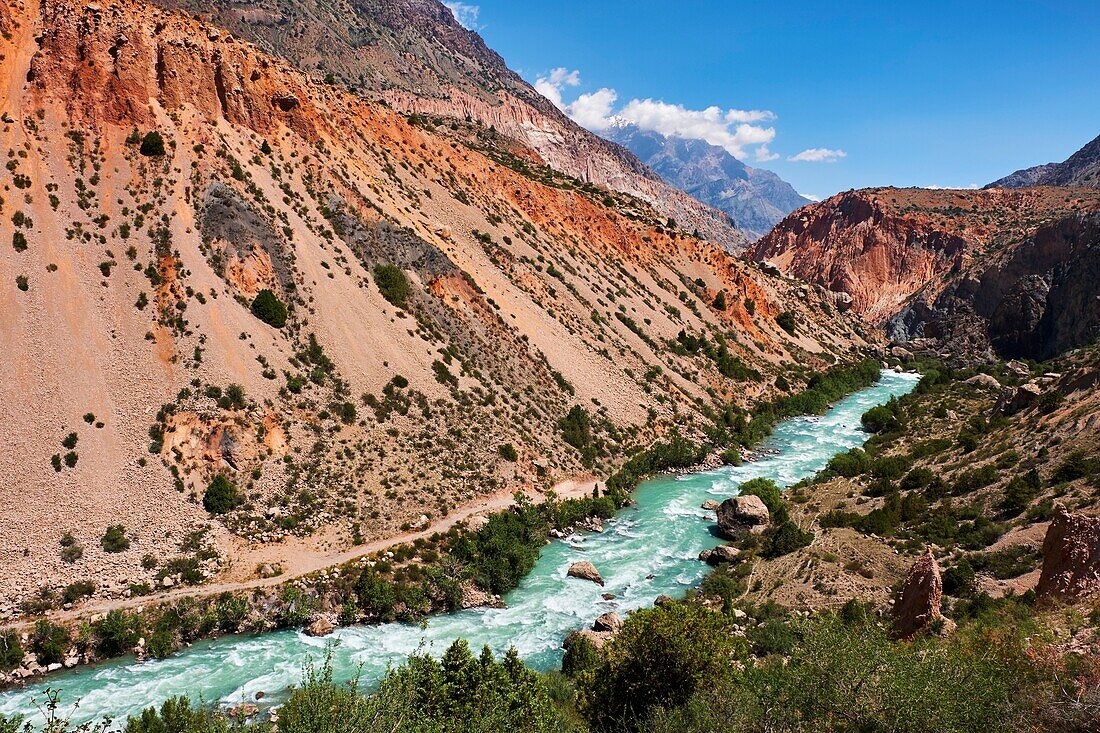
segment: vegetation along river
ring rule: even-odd
[[[44,701],[46,687],[63,691],[63,710],[79,699],[73,722],[110,717],[117,721],[177,694],[230,704],[253,700],[258,690],[275,697],[299,680],[306,660],[321,661],[330,645],[335,677],[372,683],[411,654],[423,650],[439,655],[455,638],[465,638],[475,651],[486,644],[499,654],[514,646],[531,667],[545,671],[560,664],[562,641],[568,632],[589,626],[596,617],[612,609],[621,613],[650,605],[661,593],[679,597],[702,580],[709,568],[697,559],[701,551],[721,543],[710,531],[715,515],[699,507],[706,498],[722,500],[736,493],[739,484],[756,477],[770,478],[784,488],[815,474],[836,454],[860,445],[869,437],[859,421],[865,410],[913,390],[919,375],[884,371],[879,382],[838,402],[822,416],[794,418],[779,424],[765,443],[766,456],[743,465],[678,476],[663,476],[643,483],[635,492],[635,502],[607,523],[604,533],[574,535],[545,546],[533,571],[505,599],[508,608],[471,610],[433,617],[424,625],[391,624],[340,628],[328,638],[313,638],[292,629],[251,636],[235,636],[199,643],[169,658],[138,663],[129,658],[61,673],[31,687],[0,694],[0,714],[22,713],[31,721],[42,720],[31,700]],[[594,563],[604,578],[606,586],[565,576],[570,564],[583,559]],[[614,600],[603,600],[604,593],[614,594]]]

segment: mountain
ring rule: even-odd
[[[1094,298],[1096,258],[1100,255],[1095,219],[1100,207],[1100,191],[1091,188],[1044,188],[968,191],[881,188],[846,192],[793,213],[747,251],[748,259],[770,263],[789,276],[801,278],[843,295],[854,312],[872,324],[888,324],[891,337],[901,341],[928,336],[951,343],[955,355],[985,355],[993,352],[1010,357],[1044,358],[1095,339],[1100,318]]]
[[[793,210],[810,203],[777,175],[772,172],[747,166],[724,149],[701,140],[667,137],[656,132],[642,130],[630,122],[618,121],[601,135],[621,145],[636,155],[666,181],[701,201],[730,215],[742,231],[751,239],[756,240]]]
[[[793,389],[808,383],[811,368],[853,359],[867,329],[832,312],[820,295],[732,257],[722,245],[673,230],[651,203],[551,169],[538,151],[463,112],[500,110],[516,100],[473,108],[475,76],[463,82],[470,91],[431,99],[438,116],[405,112],[323,81],[214,25],[136,0],[45,0],[1,7],[0,142],[12,153],[0,177],[0,400],[5,404],[5,445],[0,464],[0,517],[0,620],[56,604],[70,583],[93,577],[98,600],[214,578],[250,583],[262,567],[301,571],[366,542],[461,517],[460,509],[586,474],[606,476],[632,454],[673,430],[700,437],[717,419],[774,394],[780,373]],[[581,134],[548,112],[540,119],[573,136],[552,146],[582,159],[569,140],[621,164],[615,146]],[[454,50],[431,69],[458,69],[467,33],[455,30]],[[249,10],[254,26],[294,37],[296,26],[272,22]],[[418,9],[425,3],[380,4],[376,11]]]
[[[637,197],[652,205],[662,217],[674,219],[680,226],[736,251],[746,239],[727,215],[701,203],[668,184],[633,155],[578,126],[507,66],[499,55],[487,47],[478,34],[459,25],[451,11],[435,0],[154,0],[165,8],[181,10],[228,30],[320,79],[325,77],[368,98],[385,102],[401,112],[425,114],[431,117],[474,121],[492,128],[536,151],[542,162],[567,176]]]
[[[1062,163],[1049,163],[1017,171],[986,186],[986,188],[1000,187],[1005,188],[1015,188],[1035,186],[1081,186],[1100,187],[1100,137],[1096,137]]]

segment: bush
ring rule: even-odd
[[[967,559],[963,558],[958,564],[944,571],[942,578],[943,584],[943,592],[949,595],[959,597],[966,597],[972,595],[976,588],[976,576],[973,568]]]
[[[580,709],[595,731],[644,731],[646,718],[656,708],[682,706],[699,689],[729,678],[734,670],[730,660],[745,654],[745,642],[735,636],[732,617],[710,611],[696,604],[675,603],[637,611],[627,619],[622,629],[606,646],[604,657],[598,667],[580,676]]]
[[[287,322],[288,312],[286,305],[269,289],[262,289],[256,296],[251,305],[251,311],[258,319],[275,328],[283,328]]]
[[[565,653],[562,663],[562,673],[571,678],[575,678],[580,674],[596,668],[600,662],[599,652],[589,639],[584,636],[578,636],[573,639]]]
[[[870,409],[861,416],[861,424],[866,431],[872,433],[878,433],[896,429],[900,425],[894,412],[890,407],[884,405],[880,405]]]
[[[20,666],[24,654],[24,650],[20,641],[20,636],[16,631],[0,632],[0,671],[8,671]]]
[[[779,487],[773,481],[763,478],[755,478],[741,484],[739,488],[739,495],[754,495],[760,498],[768,509],[771,516],[771,523],[780,524],[789,517]]]
[[[66,604],[71,604],[90,596],[94,593],[95,587],[93,583],[89,581],[76,581],[65,588],[62,594],[62,601]]]
[[[784,331],[791,335],[795,335],[796,331],[796,323],[794,315],[790,310],[784,311],[777,315],[776,322]]]
[[[110,610],[104,618],[91,626],[96,638],[96,648],[101,657],[108,658],[119,656],[131,650],[138,642],[141,636],[141,622],[137,616],[128,614],[120,609]]]
[[[514,462],[518,460],[518,450],[510,443],[502,444],[498,449],[499,455],[506,460],[510,462]]]
[[[44,618],[36,623],[30,638],[31,649],[36,655],[40,664],[45,665],[61,662],[72,644],[71,637],[67,629]]]
[[[236,507],[242,500],[235,484],[226,478],[224,474],[218,474],[208,486],[203,496],[203,506],[209,513],[218,515],[227,513]]]
[[[159,132],[154,130],[146,134],[142,140],[139,151],[141,155],[148,157],[160,157],[166,154],[165,144],[163,138]]]
[[[361,609],[370,616],[386,621],[393,620],[393,607],[396,602],[396,595],[393,583],[385,579],[375,571],[368,569],[361,574],[356,583],[356,593]]]
[[[104,550],[109,553],[117,553],[125,551],[130,548],[130,541],[125,535],[125,529],[123,525],[111,525],[106,530],[101,540],[101,545]]]
[[[814,538],[813,532],[802,531],[793,521],[787,519],[767,531],[762,555],[766,558],[773,559],[810,545]]]
[[[871,462],[865,451],[859,448],[854,448],[845,453],[841,453],[831,458],[826,469],[844,477],[853,478],[862,474],[869,470]]]
[[[400,308],[404,308],[410,291],[410,287],[407,277],[399,268],[391,264],[378,264],[374,269],[375,281],[383,297],[392,304]]]

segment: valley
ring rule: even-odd
[[[5,0],[0,10],[0,358],[0,733],[211,733],[768,732],[892,730],[917,733],[1094,731],[1100,718],[1100,210],[1095,139],[1062,162],[1021,169],[980,189],[861,187],[812,202],[784,179],[814,180],[796,166],[837,163],[849,154],[837,147],[770,153],[772,110],[652,104],[682,129],[669,135],[613,115],[614,89],[590,92],[562,66],[574,103],[527,81],[481,38],[476,6],[427,0]],[[612,128],[580,122],[601,93]],[[748,143],[769,171],[743,163]]]

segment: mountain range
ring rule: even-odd
[[[1100,135],[1061,163],[1050,163],[1019,170],[986,186],[986,188],[1000,187],[1007,188],[1015,188],[1033,186],[1085,186],[1096,187],[1100,186]]]
[[[599,134],[625,147],[668,182],[699,200],[730,215],[740,230],[752,241],[759,238],[792,211],[811,202],[773,172],[747,166],[723,148],[699,139],[689,139],[676,136],[668,137],[654,131],[641,129],[636,125],[620,118],[613,119],[610,127]]]

